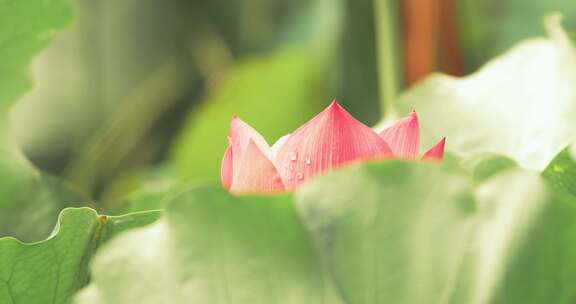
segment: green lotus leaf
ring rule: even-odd
[[[42,303],[69,303],[72,295],[87,283],[89,278],[88,265],[92,256],[101,244],[123,231],[148,224],[156,220],[160,212],[149,212],[135,213],[117,217],[99,216],[94,210],[87,208],[70,208],[62,211],[56,227],[52,236],[44,241],[33,243],[24,243],[12,237],[0,238],[0,303],[25,303],[29,304]]]
[[[576,241],[576,201],[573,197],[555,193],[539,174],[504,165],[505,170],[497,170],[479,179],[470,176],[469,171],[450,162],[443,165],[395,161],[356,165],[320,177],[303,187],[293,196],[234,196],[227,193],[218,185],[206,185],[193,188],[169,202],[163,218],[154,225],[130,231],[107,244],[97,255],[92,266],[93,279],[90,285],[79,293],[75,303],[185,303],[194,302],[217,303],[465,303],[572,303],[576,298],[576,252],[571,245]]]

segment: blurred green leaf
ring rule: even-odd
[[[504,171],[517,168],[516,162],[510,158],[499,155],[491,154],[484,154],[458,161],[458,164],[463,167],[468,169],[471,174],[472,178],[476,183],[480,183],[495,175],[503,172]]]
[[[0,1],[0,117],[3,121],[7,112],[16,99],[32,86],[28,71],[28,65],[35,54],[46,46],[54,34],[72,22],[72,10],[68,0],[31,0],[25,1],[13,0]]]
[[[45,241],[31,244],[25,244],[13,238],[0,238],[0,303],[69,303],[71,296],[80,288],[88,282],[88,267],[91,257],[99,246],[119,233],[128,229],[145,225],[155,221],[160,213],[156,212],[138,213],[117,217],[98,216],[95,211],[88,208],[66,209],[61,213],[54,235]]]
[[[183,131],[173,150],[173,165],[179,176],[184,179],[219,179],[220,163],[227,145],[227,138],[230,121],[233,115],[237,115],[259,131],[271,144],[277,139],[293,130],[320,110],[322,104],[331,101],[321,96],[322,83],[319,79],[321,70],[312,57],[302,52],[291,52],[277,54],[268,58],[255,59],[238,64],[229,74],[213,96],[206,101],[201,108],[191,114]]]
[[[507,53],[494,59],[476,73],[460,79],[444,75],[433,75],[406,93],[401,100],[405,112],[414,109],[420,114],[422,130],[428,134],[424,139],[424,146],[430,146],[442,136],[447,136],[446,146],[448,151],[464,157],[488,153],[499,154],[510,158],[517,162],[519,166],[534,170],[543,170],[559,151],[574,140],[576,128],[576,59],[576,50],[560,25],[560,15],[551,15],[545,20],[551,39],[532,39],[519,44]]]
[[[32,82],[29,76],[29,65],[34,56],[48,44],[54,34],[72,22],[72,10],[68,0],[33,0],[29,1],[5,0],[0,2],[0,198],[0,236],[11,235],[26,241],[38,240],[47,237],[59,212],[63,207],[76,205],[81,201],[76,193],[61,182],[36,170],[25,158],[19,150],[9,132],[8,112],[13,103],[28,89],[32,88]]]
[[[168,206],[163,219],[152,226],[123,235],[110,243],[94,261],[92,284],[80,293],[76,303],[263,303],[339,303],[333,299],[310,241],[294,209],[290,196],[260,197],[234,197],[215,184],[193,189],[180,195]]]
[[[166,185],[150,185],[142,186],[140,190],[137,190],[115,203],[109,211],[110,214],[119,215],[128,213],[152,210],[160,210],[164,209],[167,203],[180,193],[184,191],[184,186],[177,184],[170,184]]]
[[[560,12],[566,17],[569,27],[576,26],[576,7],[571,0],[485,0],[481,1],[471,0],[457,0],[455,4],[458,8],[459,30],[468,65],[471,70],[478,68],[488,60],[506,50],[520,40],[545,34],[540,25],[540,21],[543,15],[556,11]]]
[[[556,190],[576,196],[576,144],[574,144],[570,147],[568,147],[558,154],[542,174],[552,185]]]
[[[393,162],[372,166],[358,166],[319,178],[299,191],[297,198],[298,207],[321,252],[322,257],[347,303],[461,303],[472,303],[465,301],[453,301],[450,292],[459,284],[466,284],[469,278],[459,275],[467,244],[474,228],[475,204],[471,184],[465,175],[454,173],[435,165],[415,164]]]
[[[576,252],[571,245],[576,241],[576,200],[571,197],[555,194],[539,175],[516,169],[502,170],[481,181],[473,181],[464,170],[450,163],[443,165],[390,161],[385,163],[357,165],[319,177],[297,192],[294,205],[290,196],[257,197],[229,195],[218,186],[202,186],[190,190],[169,203],[164,218],[152,226],[127,233],[106,246],[97,256],[93,265],[94,280],[77,298],[78,303],[187,303],[191,301],[214,303],[474,303],[482,304],[501,303],[573,303],[576,298]]]
[[[27,242],[40,240],[46,238],[50,233],[61,209],[73,206],[81,206],[86,200],[64,183],[56,178],[40,172],[26,165],[25,160],[15,161],[12,154],[0,150],[0,237],[7,236],[12,236]]]
[[[78,155],[68,169],[68,178],[76,184],[87,193],[94,193],[95,188],[104,180],[112,179],[122,165],[123,161],[134,159],[138,144],[163,112],[168,109],[181,93],[184,83],[182,79],[181,72],[173,63],[163,66],[122,101],[103,129],[96,133],[94,137]]]
[[[576,303],[576,251],[574,247],[576,240],[576,202],[574,198],[551,192],[549,188],[545,187],[540,177],[521,175],[516,172],[498,178],[478,189],[480,199],[479,203],[493,202],[493,204],[487,204],[483,214],[490,219],[489,226],[484,227],[481,236],[482,243],[477,245],[484,248],[479,255],[481,263],[476,267],[476,274],[484,281],[478,280],[475,290],[487,291],[491,287],[493,292],[489,303],[524,304],[557,303],[565,304]]]
[[[575,252],[572,245],[576,240],[576,201],[552,193],[538,176],[518,170],[506,170],[473,188],[467,177],[450,169],[421,164],[387,163],[377,166],[362,166],[323,177],[302,189],[298,195],[299,208],[343,297],[350,303],[561,303],[572,303],[576,298],[576,288],[573,283],[576,278]]]

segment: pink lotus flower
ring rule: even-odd
[[[378,134],[370,128],[355,119],[334,100],[325,110],[292,133],[282,137],[271,147],[261,135],[237,116],[232,119],[229,138],[229,145],[224,155],[221,170],[221,179],[224,187],[235,193],[270,193],[294,190],[308,180],[322,173],[356,161],[364,161],[384,159],[396,159],[417,160],[420,146],[419,125],[416,111]],[[445,138],[421,156],[423,160],[439,161],[443,159]]]

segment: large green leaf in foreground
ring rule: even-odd
[[[331,295],[331,290],[325,278],[309,237],[295,212],[289,196],[269,197],[233,197],[217,185],[196,188],[180,195],[167,208],[161,221],[149,227],[125,234],[112,242],[94,263],[93,272],[93,283],[81,293],[77,303],[303,303],[338,303]]]
[[[576,251],[572,248],[576,238],[576,201],[552,194],[539,176],[514,169],[505,170],[489,178],[473,189],[462,175],[421,164],[417,165],[393,163],[381,166],[366,166],[322,178],[299,193],[299,207],[315,238],[343,296],[350,303],[572,303],[576,298],[576,288],[573,283],[576,278]]]
[[[465,283],[466,278],[457,278],[461,266],[459,262],[465,255],[467,241],[473,231],[475,205],[470,182],[461,175],[442,171],[428,166],[393,163],[377,166],[361,166],[318,179],[316,183],[308,185],[298,193],[298,205],[307,224],[315,237],[343,297],[349,303],[438,303],[448,295],[443,295],[455,288],[457,283]]]
[[[129,232],[105,246],[97,256],[93,265],[93,282],[78,296],[77,303],[246,303],[468,303],[477,304],[500,303],[573,303],[576,299],[576,251],[573,246],[576,241],[576,203],[573,197],[554,194],[540,176],[507,166],[499,171],[494,171],[482,181],[470,179],[466,170],[459,169],[449,162],[444,165],[392,162],[360,165],[320,177],[299,191],[294,202],[288,196],[272,197],[231,196],[217,186],[204,186],[190,190],[169,203],[164,219],[151,226]]]
[[[29,244],[25,244],[13,238],[0,238],[0,303],[12,304],[21,303],[31,304],[58,303],[69,303],[70,299],[74,292],[86,284],[88,280],[88,263],[98,247],[104,242],[123,231],[150,223],[157,219],[159,212],[153,212],[135,213],[117,217],[98,216],[95,211],[88,208],[66,209],[61,213],[59,223],[53,236],[45,241]]]
[[[401,101],[405,111],[415,109],[420,115],[422,128],[428,135],[424,140],[424,146],[429,146],[442,136],[447,136],[447,150],[465,156],[483,153],[494,153],[511,157],[522,167],[530,169],[543,170],[554,156],[574,140],[576,131],[576,50],[560,24],[560,16],[551,14],[546,20],[546,25],[550,38],[530,39],[518,45],[505,54],[492,60],[476,73],[461,79],[439,74],[431,76],[402,96]]]

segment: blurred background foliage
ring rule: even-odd
[[[133,197],[152,196],[155,200],[183,181],[218,179],[220,161],[225,148],[229,119],[237,114],[260,131],[271,144],[280,136],[290,132],[336,97],[359,120],[374,125],[381,117],[379,100],[384,93],[379,86],[379,62],[375,2],[367,0],[163,0],[73,0],[75,20],[69,28],[56,34],[50,45],[34,59],[32,66],[35,87],[19,100],[11,114],[11,133],[32,163],[42,170],[64,178],[83,197],[89,197],[100,210],[136,210],[128,204],[118,207],[117,202],[130,202]],[[390,24],[398,68],[395,72],[402,90],[436,70],[462,76],[474,71],[482,64],[524,38],[543,35],[541,18],[550,11],[562,11],[567,29],[576,27],[576,6],[572,0],[414,0],[394,1],[384,0],[393,18]]]

